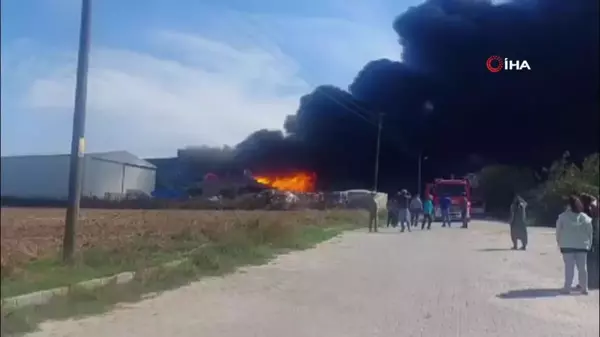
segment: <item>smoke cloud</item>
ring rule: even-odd
[[[260,171],[294,169],[316,171],[321,188],[371,188],[373,184],[378,121],[383,113],[380,165],[380,185],[385,191],[415,185],[419,154],[428,159],[423,161],[424,179],[453,173],[458,175],[478,168],[482,165],[497,162],[535,167],[546,165],[567,150],[577,157],[598,150],[599,132],[598,77],[599,13],[597,0],[570,0],[516,1],[500,4],[490,1],[430,0],[401,14],[390,27],[397,32],[403,63],[383,59],[370,62],[359,72],[347,91],[331,86],[322,86],[301,98],[297,114],[288,116],[285,125],[286,133],[258,130],[235,148],[238,164]],[[526,60],[532,70],[490,72],[486,67],[486,60],[493,55],[512,60]]]

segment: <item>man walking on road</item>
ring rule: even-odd
[[[410,203],[411,225],[412,227],[416,227],[418,225],[419,219],[420,214],[423,212],[423,204],[419,196],[419,194],[416,194],[413,198]]]
[[[450,228],[451,226],[451,222],[450,209],[452,202],[449,196],[447,195],[443,195],[440,199],[440,208],[442,215],[442,227],[446,227],[446,223]]]
[[[430,230],[433,219],[434,209],[433,203],[431,195],[426,195],[425,200],[423,204],[423,217],[421,229],[423,230],[425,227],[426,221],[427,223],[427,229]]]

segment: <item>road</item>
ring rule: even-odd
[[[121,307],[104,315],[69,321],[44,323],[39,331],[29,336],[143,337],[365,337],[369,336],[436,337],[548,336],[557,337],[597,337],[599,333],[599,299],[597,290],[588,295],[557,296],[552,289],[560,286],[562,277],[561,258],[556,249],[552,229],[530,228],[531,245],[528,251],[511,251],[506,225],[493,222],[477,221],[468,230],[440,228],[438,223],[431,231],[416,231],[404,233],[386,229],[379,233],[350,232],[310,250],[283,255],[268,265],[245,268],[236,273],[220,278],[209,278],[138,303]]]

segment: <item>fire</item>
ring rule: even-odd
[[[316,174],[305,172],[297,172],[292,174],[271,176],[257,175],[253,177],[257,182],[271,187],[278,190],[296,192],[311,192],[315,191],[316,178]]]

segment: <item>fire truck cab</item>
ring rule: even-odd
[[[431,196],[433,200],[436,220],[441,220],[442,215],[439,202],[441,197],[448,196],[452,202],[450,209],[450,215],[452,220],[461,220],[461,206],[462,200],[466,195],[467,201],[467,215],[469,218],[471,205],[471,188],[469,180],[465,179],[443,179],[435,179],[433,183],[428,183],[425,190],[427,195]]]

